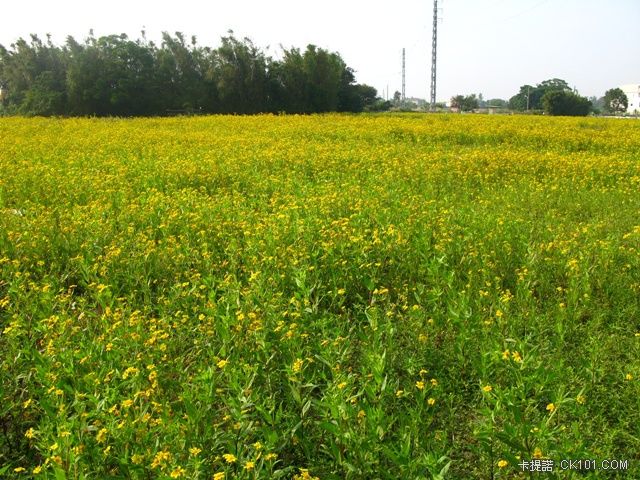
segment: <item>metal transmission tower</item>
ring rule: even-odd
[[[405,67],[405,48],[403,48],[402,51],[402,86],[401,99],[404,104],[406,98],[405,93],[406,93],[405,86],[405,76],[406,72]]]
[[[437,53],[437,35],[438,13],[438,0],[434,0],[433,19],[432,49],[431,81],[430,92],[430,108],[432,111],[435,110],[436,97],[436,75]]]

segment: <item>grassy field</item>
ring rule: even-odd
[[[109,120],[0,119],[0,478],[301,479],[640,478],[640,122],[596,119],[423,115],[340,116],[328,115]],[[560,459],[628,460],[628,470],[579,473],[559,470]],[[554,474],[522,473],[519,461],[555,459]]]

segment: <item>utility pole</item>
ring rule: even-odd
[[[430,108],[433,112],[435,110],[436,96],[436,75],[437,53],[437,34],[438,12],[438,0],[434,0],[433,19],[432,47],[432,62],[431,69]]]
[[[405,81],[406,75],[405,77],[406,72],[405,65],[405,48],[403,48],[402,51],[402,86],[401,99],[404,104],[406,98],[405,93],[406,95],[405,86]]]

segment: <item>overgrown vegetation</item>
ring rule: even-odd
[[[517,465],[522,460],[584,458],[629,460],[628,471],[577,472],[556,470],[544,478],[640,478],[640,195],[640,123],[611,120],[528,117],[417,115],[204,117],[164,119],[0,119],[0,389],[0,476],[7,478],[273,479],[530,478]]]

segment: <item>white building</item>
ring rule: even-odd
[[[636,114],[640,113],[640,84],[630,84],[619,87],[626,95],[628,99],[628,104],[627,113],[632,114]]]

